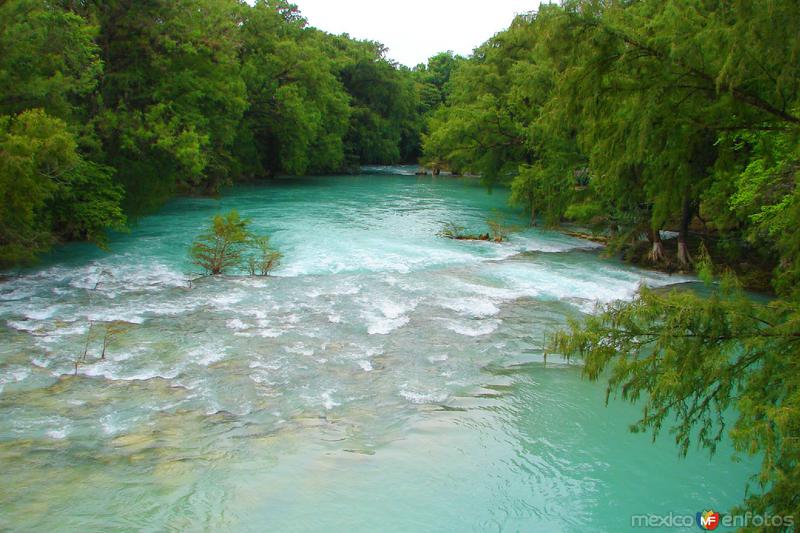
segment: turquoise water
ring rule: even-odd
[[[517,222],[502,190],[490,194],[475,180],[413,176],[400,167],[358,177],[306,178],[232,189],[220,199],[180,199],[139,223],[131,233],[114,236],[109,254],[84,246],[63,247],[39,268],[0,284],[0,381],[0,528],[23,531],[202,530],[269,531],[618,531],[630,527],[631,515],[654,513],[692,514],[711,507],[724,511],[740,501],[754,464],[732,462],[726,445],[713,460],[698,450],[682,461],[668,435],[653,444],[648,436],[627,433],[639,409],[616,402],[604,407],[604,385],[582,381],[579,366],[543,359],[543,336],[598,303],[631,297],[639,283],[660,286],[687,281],[602,259],[594,245],[553,232],[531,229],[514,234],[509,243],[457,242],[435,237],[447,221],[484,232],[487,216]],[[236,207],[285,254],[282,266],[270,279],[226,278],[196,280],[186,256],[187,246],[214,213]],[[100,359],[106,328],[112,321],[119,330],[107,338],[107,358]],[[86,354],[75,375],[75,359]]]

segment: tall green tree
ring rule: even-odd
[[[339,75],[351,99],[351,111],[350,125],[345,141],[346,156],[350,166],[361,164],[390,164],[413,160],[418,153],[421,123],[418,119],[418,93],[410,70],[399,67],[386,58],[387,49],[381,44],[373,41],[357,41],[345,36],[334,37],[342,57]]]
[[[743,239],[778,259],[773,283],[778,298],[767,304],[755,302],[741,291],[734,276],[724,273],[721,283],[709,285],[706,295],[675,291],[664,293],[642,290],[632,302],[613,303],[554,337],[557,350],[584,359],[586,375],[595,380],[609,376],[609,392],[643,404],[643,413],[633,430],[657,432],[669,428],[684,454],[694,443],[714,451],[733,417],[730,437],[739,452],[761,457],[761,469],[738,511],[797,517],[800,510],[797,481],[800,477],[800,411],[797,362],[800,325],[797,285],[800,260],[798,240],[789,230],[800,221],[798,198],[800,82],[800,34],[800,6],[795,2],[775,0],[758,6],[748,2],[642,1],[634,2],[568,1],[552,28],[572,39],[552,49],[569,64],[554,94],[563,121],[570,120],[578,132],[579,147],[588,155],[594,194],[607,200],[624,188],[638,192],[621,196],[635,201],[641,214],[633,224],[647,219],[654,231],[666,224],[680,229],[678,258],[689,261],[686,234],[690,222],[700,214],[717,233],[744,248]],[[621,213],[637,212],[630,203],[604,201]],[[704,259],[700,273],[711,283],[710,266]]]
[[[50,116],[41,110],[30,110],[13,117],[0,117],[0,237],[0,268],[33,261],[39,253],[47,250],[54,242],[67,239],[76,239],[93,241],[101,245],[105,243],[105,229],[110,228],[121,228],[126,220],[119,205],[124,192],[112,181],[112,170],[86,160],[79,154],[77,140],[64,121]]]
[[[40,0],[9,0],[0,4],[0,114],[13,115],[32,108],[44,109],[49,115],[66,120],[84,118],[83,105],[97,87],[98,79],[102,71],[102,61],[95,40],[97,29],[85,19],[51,2]]]
[[[420,92],[420,97],[424,112],[428,112],[437,108],[446,102],[451,92],[452,87],[450,81],[454,73],[466,59],[450,51],[439,53],[429,58],[427,63],[418,65],[413,69],[415,80],[421,85]]]
[[[246,137],[251,139],[255,160],[249,161],[249,168],[261,173],[303,174],[307,172],[317,173],[340,170],[344,161],[344,148],[343,139],[348,129],[350,112],[349,97],[338,78],[334,59],[325,49],[324,36],[318,31],[306,28],[306,22],[294,6],[285,2],[260,0],[251,8],[246,9],[242,30],[242,75],[247,87],[249,107],[242,125]]]
[[[233,0],[147,0],[143,1],[114,0],[95,3],[100,28],[99,42],[106,68],[98,99],[100,109],[95,124],[102,140],[107,161],[118,169],[118,177],[128,191],[129,208],[138,211],[156,206],[176,191],[211,193],[217,191],[221,185],[230,182],[233,159],[231,151],[247,103],[244,83],[240,75],[237,51],[239,44],[240,5]]]
[[[552,35],[571,36],[567,41],[554,37],[550,55],[568,63],[553,100],[562,112],[554,116],[560,121],[575,124],[581,150],[589,155],[590,173],[603,181],[624,180],[635,174],[635,189],[644,189],[652,234],[667,224],[679,229],[678,258],[685,265],[690,259],[687,241],[691,223],[704,209],[704,201],[715,201],[706,192],[714,189],[723,163],[739,159],[728,152],[738,149],[721,133],[793,128],[798,122],[791,110],[797,83],[797,36],[790,30],[769,31],[771,17],[779,12],[788,21],[797,20],[790,2],[770,2],[770,9],[760,12],[747,3],[642,1],[629,4],[574,0],[565,3],[563,15],[553,18]],[[759,38],[759,32],[769,33],[769,37]]]
[[[436,111],[430,121],[428,134],[424,136],[424,162],[433,167],[480,174],[487,182],[509,184],[512,189],[512,200],[530,211],[532,223],[536,223],[537,214],[542,214],[548,223],[555,224],[560,221],[573,196],[576,171],[585,165],[575,142],[575,132],[549,117],[554,114],[550,104],[557,80],[563,69],[562,62],[546,53],[547,31],[552,17],[564,14],[559,7],[544,5],[539,13],[517,17],[508,29],[500,33],[478,48],[470,60],[461,65],[452,76],[446,105]]]

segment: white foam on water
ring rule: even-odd
[[[260,309],[239,309],[238,312],[243,315],[252,317],[260,321],[264,321],[267,317],[267,313]]]
[[[27,319],[32,320],[40,321],[48,319],[53,317],[56,313],[63,306],[57,305],[53,305],[40,309],[34,308],[23,313]]]
[[[77,336],[85,336],[89,330],[89,325],[85,323],[75,323],[72,326],[58,327],[56,329],[47,331],[47,334],[44,334],[36,339],[36,344],[45,348],[46,349],[50,349],[50,345],[55,343],[64,342],[64,337]]]
[[[226,322],[226,326],[230,329],[237,331],[245,330],[251,328],[241,320],[237,318],[233,318],[235,319],[230,319]]]
[[[247,292],[240,290],[235,291],[227,291],[218,296],[211,298],[210,302],[216,309],[226,311],[235,310],[233,306],[243,301],[248,296]]]
[[[167,370],[158,368],[130,369],[125,368],[110,359],[102,360],[79,366],[78,373],[90,377],[101,377],[110,381],[147,381],[158,378],[169,380],[175,379],[180,373],[180,369],[176,368]]]
[[[436,404],[444,402],[448,397],[448,395],[443,393],[427,392],[416,391],[405,388],[401,388],[399,394],[404,398],[414,404]]]
[[[367,332],[371,335],[386,335],[397,329],[402,327],[409,323],[410,319],[406,316],[402,316],[398,318],[393,319],[372,315],[365,315],[364,317],[368,324]]]
[[[126,429],[123,425],[115,422],[113,415],[108,414],[100,419],[100,424],[103,431],[106,435],[113,436],[118,434]]]
[[[72,322],[72,326],[67,326],[59,327],[49,332],[50,335],[57,336],[62,336],[83,335],[89,332],[89,325],[85,323]]]
[[[298,342],[291,345],[283,346],[284,351],[290,354],[301,355],[309,357],[315,355],[315,349],[307,346],[303,342]]]
[[[464,298],[450,298],[438,300],[436,303],[442,307],[455,311],[460,314],[467,316],[478,317],[486,317],[493,316],[499,313],[500,309],[490,299],[484,298],[466,297]]]
[[[227,354],[227,349],[221,342],[205,346],[200,346],[191,350],[188,354],[191,360],[202,366],[208,366],[225,358]]]
[[[75,291],[69,288],[55,287],[52,288],[52,293],[58,296],[62,296],[74,294]]]
[[[454,290],[481,296],[495,300],[503,301],[516,299],[519,295],[516,291],[503,287],[499,287],[492,285],[477,283],[467,282],[457,278],[450,276],[447,283],[452,285]]]
[[[618,267],[611,263],[602,262],[576,265],[553,262],[514,262],[495,266],[490,270],[491,275],[502,280],[516,298],[530,297],[548,300],[557,300],[569,302],[586,312],[591,312],[597,303],[606,303],[614,301],[631,299],[641,284],[652,286],[659,286],[680,281],[657,273],[649,273]]]
[[[34,357],[31,361],[31,364],[38,368],[44,369],[48,369],[51,364],[51,361],[47,359],[43,359],[38,357]]]
[[[111,298],[115,298],[121,294],[133,292],[147,292],[158,291],[168,288],[183,287],[187,286],[187,280],[185,275],[160,262],[144,262],[135,254],[123,254],[107,259],[94,262],[78,270],[53,269],[41,273],[51,279],[57,280],[69,278],[69,286],[90,291]]]
[[[306,293],[311,298],[318,298],[322,296],[342,296],[355,295],[361,292],[363,287],[359,284],[351,281],[347,281],[324,288],[313,288]]]
[[[270,281],[266,277],[256,276],[254,277],[248,277],[234,278],[232,281],[237,284],[252,288],[256,288],[261,289],[269,287]]]
[[[327,410],[331,410],[340,405],[342,403],[334,401],[332,396],[336,391],[334,388],[325,392],[321,394],[322,403],[323,407]]]
[[[555,253],[564,252],[572,250],[586,250],[601,249],[603,245],[595,242],[574,237],[555,231],[545,231],[533,229],[522,233],[512,234],[509,238],[509,244],[518,251],[534,251],[548,253]]]
[[[254,360],[250,362],[249,367],[255,369],[278,370],[283,367],[282,360],[278,360],[267,362],[263,362],[259,360]]]
[[[402,316],[407,312],[412,310],[416,307],[416,303],[407,303],[405,304],[394,301],[383,300],[376,303],[377,307],[385,317],[394,319]]]
[[[135,306],[129,309],[118,309],[116,310],[108,309],[99,310],[90,312],[84,315],[90,322],[124,322],[134,324],[143,324],[146,320],[135,310]]]
[[[468,248],[452,247],[443,247],[440,239],[433,237],[433,232],[421,239],[417,236],[411,236],[398,239],[389,239],[378,230],[345,228],[338,232],[333,230],[323,234],[310,236],[302,241],[294,242],[283,261],[284,266],[278,270],[277,275],[283,277],[294,277],[310,275],[337,274],[352,272],[385,272],[403,274],[428,267],[478,261],[483,260]]]
[[[416,165],[393,165],[389,166],[367,165],[361,166],[361,172],[365,174],[369,174],[391,176],[401,175],[404,176],[415,176],[420,169],[420,167]]]
[[[371,372],[373,369],[372,363],[370,361],[366,360],[361,360],[357,362],[357,363],[362,370],[366,372]]]
[[[36,322],[30,321],[17,321],[7,320],[6,325],[18,331],[29,332],[36,332],[42,330],[45,326],[44,324]]]
[[[143,306],[143,310],[148,313],[158,316],[177,316],[197,309],[203,305],[204,301],[200,298],[193,297],[188,299],[184,297],[166,302],[148,303]]]
[[[484,336],[492,333],[498,329],[502,321],[498,319],[489,319],[465,321],[446,319],[440,319],[444,324],[447,329],[464,336],[475,337]]]
[[[594,314],[597,309],[598,305],[602,305],[604,303],[608,303],[608,301],[592,300],[576,298],[570,298],[563,300],[578,308],[582,313],[587,314]],[[630,295],[632,298],[633,294]]]
[[[0,373],[0,393],[5,387],[5,386],[11,383],[18,383],[23,381],[31,375],[31,371],[29,368],[17,366],[17,367],[8,368],[4,369],[2,373]]]
[[[385,352],[383,347],[367,347],[365,353],[363,354],[367,357],[373,357],[375,356],[384,354]]]
[[[404,301],[384,299],[377,299],[370,301],[362,300],[362,302],[367,308],[360,313],[367,326],[367,330],[370,335],[385,335],[408,324],[411,319],[405,314],[412,311],[417,307],[419,300],[412,300]]]
[[[269,377],[270,373],[262,369],[258,369],[248,375],[251,380],[259,385],[272,386],[276,385],[276,383],[270,380]]]
[[[36,291],[33,289],[24,287],[17,288],[0,292],[0,301],[16,301],[28,299],[36,294]]]
[[[632,298],[642,283],[649,286],[660,286],[676,283],[688,278],[676,277],[654,272],[646,272],[618,265],[613,262],[591,259],[587,262],[555,254],[552,258],[495,262],[484,263],[468,281],[450,273],[433,291],[442,294],[442,287],[446,287],[448,291],[433,302],[437,305],[455,311],[461,315],[479,318],[493,316],[498,313],[502,302],[526,298],[533,298],[548,301],[564,301],[587,313],[593,312],[597,303],[608,303],[616,300]]]
[[[277,338],[283,335],[286,332],[272,328],[262,328],[258,329],[245,331],[237,331],[233,334],[241,337],[252,338],[256,337],[267,338]]]
[[[446,361],[449,359],[448,355],[444,354],[440,354],[442,355],[436,355],[430,356],[428,357],[428,361],[433,364]]]
[[[66,429],[60,429],[56,430],[50,430],[45,433],[50,438],[57,440],[62,440],[66,438],[68,433]]]
[[[283,335],[286,332],[279,330],[273,329],[262,329],[257,332],[256,335],[263,338],[277,338]]]
[[[108,358],[116,362],[121,362],[130,360],[150,352],[150,348],[146,345],[141,345],[125,351],[114,351]]]

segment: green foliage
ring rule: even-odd
[[[232,148],[247,103],[245,85],[239,73],[237,19],[240,6],[233,0],[193,0],[136,2],[114,1],[100,3],[95,11],[100,24],[100,40],[106,65],[98,98],[100,105],[95,121],[108,160],[118,171],[118,177],[129,191],[129,209],[139,211],[159,203],[176,190],[192,192],[216,192],[221,185],[229,182],[233,159]]]
[[[104,248],[107,243],[107,229],[124,230],[126,218],[120,206],[123,196],[123,188],[113,181],[113,169],[89,161],[81,160],[75,166],[64,173],[62,186],[56,191],[49,208],[53,221],[53,225],[60,238],[67,240],[76,240],[92,242]]]
[[[478,49],[471,59],[458,65],[451,76],[446,106],[435,112],[430,121],[428,134],[423,136],[424,160],[429,166],[446,168],[459,173],[468,172],[480,174],[486,181],[510,184],[512,193],[511,202],[530,211],[532,224],[541,212],[549,225],[558,223],[571,199],[574,171],[581,163],[581,157],[576,148],[573,133],[550,120],[548,106],[561,66],[542,50],[544,31],[552,12],[561,10],[553,6],[543,6],[538,17],[517,17],[508,30],[498,34]]]
[[[442,229],[439,231],[438,236],[451,239],[462,239],[465,235],[465,227],[458,224],[452,221],[449,221],[443,225]]]
[[[417,155],[419,144],[419,133],[421,125],[418,115],[418,92],[410,71],[398,68],[385,58],[386,48],[379,43],[371,41],[357,41],[338,36],[336,44],[343,53],[342,64],[339,75],[345,88],[350,96],[352,111],[349,130],[344,140],[347,161],[350,165],[362,163],[391,164],[410,160]]]
[[[537,13],[520,16],[466,59],[444,52],[412,70],[391,63],[382,44],[329,35],[309,27],[295,6],[284,0],[168,0],[81,2],[6,0],[0,10],[0,268],[28,262],[60,240],[79,239],[104,244],[106,229],[124,227],[123,208],[134,215],[154,208],[175,193],[214,194],[232,181],[279,174],[338,172],[361,164],[412,161],[423,151],[423,162],[433,168],[480,174],[487,183],[509,185],[512,202],[552,226],[566,218],[607,226],[612,250],[634,245],[646,233],[657,248],[659,229],[678,229],[680,260],[689,262],[688,235],[700,223],[718,251],[740,258],[756,254],[774,261],[776,301],[768,305],[747,300],[730,277],[704,297],[691,293],[642,291],[632,303],[614,303],[555,339],[560,351],[585,356],[587,374],[595,380],[610,371],[610,390],[646,403],[646,412],[634,429],[659,431],[676,416],[675,437],[685,453],[693,439],[713,450],[722,432],[723,413],[734,406],[739,414],[731,436],[740,451],[763,454],[760,491],[745,502],[752,511],[797,514],[798,393],[796,360],[800,291],[800,189],[800,6],[796,1],[648,0],[617,2],[574,0],[542,5]],[[251,274],[268,275],[281,258],[265,237],[255,238],[235,212],[218,216],[191,249],[193,261],[213,275],[244,266]],[[708,282],[712,275],[701,247],[698,271]],[[464,228],[445,227],[443,235],[459,238]],[[492,232],[501,238],[506,230],[498,223]]]
[[[737,150],[748,150],[749,156],[740,166],[729,201],[731,211],[748,222],[747,239],[760,246],[770,246],[780,255],[781,260],[776,273],[776,289],[781,293],[796,298],[800,296],[800,241],[794,233],[800,222],[800,190],[798,184],[800,173],[800,144],[798,138],[800,131],[796,129],[774,133],[759,132],[738,134],[734,142]]]
[[[247,258],[247,270],[251,276],[259,276],[264,277],[269,276],[272,271],[279,266],[282,255],[281,253],[272,249],[269,244],[269,237],[265,236],[255,236],[251,238],[250,246],[251,251]]]
[[[94,40],[97,29],[81,17],[42,0],[9,0],[0,4],[0,114],[15,115],[27,109],[42,108],[50,115],[64,119],[82,115],[77,105],[95,90],[102,66],[98,47]]]
[[[237,211],[233,210],[224,215],[216,215],[213,219],[210,227],[196,238],[190,249],[190,254],[193,264],[200,266],[208,275],[220,275],[233,268],[239,268],[242,264],[244,254],[252,236],[248,228],[251,221],[241,219]]]
[[[780,258],[774,286],[782,298],[765,305],[744,296],[733,277],[725,275],[720,285],[709,285],[701,294],[674,291],[667,293],[642,289],[632,302],[614,302],[555,336],[554,348],[568,356],[581,356],[590,379],[609,378],[609,392],[644,404],[643,416],[631,429],[656,433],[668,426],[684,454],[694,442],[714,452],[730,416],[736,417],[730,435],[739,452],[762,456],[762,469],[741,510],[798,516],[800,403],[797,361],[800,313],[797,288],[800,242],[791,231],[800,221],[797,186],[798,93],[800,36],[793,30],[800,19],[800,9],[794,2],[774,1],[764,11],[747,2],[664,2],[647,0],[631,3],[566,2],[561,15],[552,19],[550,57],[557,53],[567,65],[554,93],[552,120],[575,129],[580,150],[588,157],[590,177],[588,205],[600,205],[617,233],[627,239],[647,229],[677,226],[683,236],[697,213],[724,243],[744,242]],[[701,259],[698,271],[707,282],[712,279],[707,260]],[[775,15],[785,22],[775,28]]]
[[[571,220],[583,223],[592,223],[597,220],[603,220],[605,212],[602,205],[597,202],[588,202],[584,203],[579,203],[571,204],[565,211],[564,216],[567,220]]]
[[[583,358],[585,375],[594,381],[608,377],[608,396],[619,394],[627,401],[644,403],[642,417],[630,428],[635,432],[652,430],[654,437],[667,427],[684,455],[695,442],[714,452],[732,417],[736,418],[729,436],[740,453],[762,456],[762,468],[746,501],[746,508],[754,512],[797,517],[800,509],[797,499],[800,476],[800,344],[800,305],[785,302],[759,303],[744,295],[732,277],[725,277],[720,285],[708,285],[703,294],[676,290],[666,293],[642,288],[633,302],[618,302],[607,305],[597,314],[571,323],[570,330],[555,335],[553,348],[561,353]]]
[[[452,88],[450,81],[454,73],[465,60],[462,56],[458,56],[451,51],[447,51],[432,56],[427,63],[418,65],[413,69],[416,81],[420,86],[420,93],[425,95],[421,102],[425,112],[433,110],[447,101],[451,93]]]
[[[251,131],[258,156],[257,166],[273,173],[297,174],[340,170],[344,159],[343,138],[348,129],[350,109],[347,94],[338,79],[335,60],[325,48],[324,36],[315,30],[305,29],[305,20],[301,18],[295,7],[285,3],[260,1],[247,11],[242,29],[242,75],[248,90],[249,107],[243,125]]]
[[[573,195],[573,180],[570,169],[542,163],[531,165],[522,165],[511,183],[511,203],[525,207],[531,213],[531,225],[536,225],[536,211],[544,212],[546,225],[552,226],[557,225],[563,217]]]
[[[766,305],[747,299],[730,275],[703,296],[688,292],[665,293],[643,289],[634,301],[613,303],[555,337],[556,348],[568,355],[581,355],[592,380],[610,375],[609,391],[646,404],[644,415],[633,429],[658,431],[669,424],[684,453],[694,441],[713,450],[724,432],[723,415],[732,407],[739,417],[731,434],[738,450],[764,456],[758,489],[747,497],[746,507],[756,512],[798,514],[798,373],[796,369],[800,289],[800,241],[793,230],[800,225],[800,193],[798,189],[800,114],[800,5],[791,1],[750,2],[641,0],[636,2],[566,1],[559,5],[543,5],[537,13],[521,16],[477,50],[451,73],[444,105],[431,113],[423,142],[425,163],[433,167],[480,174],[487,182],[509,184],[512,202],[553,226],[565,218],[606,227],[611,250],[635,249],[642,235],[650,236],[653,261],[662,261],[661,228],[679,232],[678,259],[687,268],[693,254],[700,277],[709,282],[713,278],[704,246],[689,251],[689,235],[700,226],[712,252],[748,262],[755,256],[770,258],[776,266],[773,285],[780,299]],[[419,94],[432,103],[437,95],[432,84]]]
[[[418,111],[423,122],[420,131],[422,135],[429,133],[428,124],[431,118],[438,109],[444,106],[449,99],[453,87],[451,80],[457,69],[467,60],[463,57],[456,55],[451,51],[440,53],[430,58],[426,64],[417,65],[413,70],[413,77],[418,95]]]
[[[58,239],[82,238],[100,243],[104,242],[106,227],[121,228],[126,221],[119,207],[122,191],[112,182],[109,170],[84,160],[77,151],[77,141],[63,121],[49,116],[41,110],[31,110],[14,117],[0,117],[0,229],[0,266],[10,266],[17,263],[28,263]]]
[[[10,159],[1,163],[9,176],[15,166],[27,166],[21,180],[6,180],[2,193],[10,200],[2,213],[2,267],[29,260],[59,239],[88,240],[103,244],[106,227],[121,227],[124,212],[136,217],[158,207],[174,194],[217,194],[225,184],[274,175],[339,172],[364,164],[412,161],[418,156],[424,114],[440,104],[456,59],[448,54],[434,57],[422,75],[386,60],[383,44],[330,35],[307,26],[296,6],[284,0],[259,0],[251,4],[233,0],[110,0],[102,2],[49,2],[42,0],[10,0],[0,3],[0,117],[12,117],[37,109],[66,122],[62,136],[70,145],[61,151],[58,180],[37,177],[32,160],[45,158],[46,145],[35,144],[44,152],[25,163],[24,148],[5,140]],[[437,94],[427,105],[421,105],[420,95],[423,85]],[[17,119],[3,118],[6,129]]]
[[[492,241],[497,242],[502,242],[506,241],[511,233],[520,230],[516,226],[508,224],[504,217],[498,213],[494,213],[486,222],[489,229],[489,236]]]
[[[513,203],[530,211],[532,224],[540,213],[549,225],[559,224],[573,203],[591,205],[611,229],[615,247],[627,246],[642,235],[667,227],[680,231],[679,242],[686,244],[691,225],[699,218],[725,242],[746,235],[755,240],[769,231],[762,223],[769,219],[775,242],[780,225],[788,223],[796,152],[797,117],[800,38],[784,24],[776,34],[770,30],[777,13],[787,21],[800,21],[797,5],[784,1],[770,2],[770,9],[756,10],[749,3],[640,1],[607,3],[590,0],[572,0],[559,5],[545,5],[536,13],[518,17],[511,26],[477,49],[453,74],[447,104],[432,115],[424,142],[425,162],[430,166],[480,174],[488,181],[510,183]],[[765,196],[778,194],[781,201],[762,204]],[[792,243],[779,245],[785,253]],[[761,227],[755,233],[746,227]]]
[[[190,257],[194,265],[201,267],[207,275],[221,275],[231,271],[244,269],[252,276],[269,276],[272,271],[279,266],[282,254],[270,247],[268,236],[255,235],[249,229],[251,221],[247,219],[242,219],[235,209],[223,215],[216,215],[212,220],[210,227],[196,238],[190,249]]]

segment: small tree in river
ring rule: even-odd
[[[221,275],[228,269],[241,266],[244,252],[251,238],[248,228],[249,220],[242,220],[235,209],[224,215],[216,215],[210,227],[195,240],[190,251],[192,262],[206,271],[209,275]]]
[[[251,252],[247,259],[247,265],[250,276],[269,276],[272,271],[279,265],[282,254],[279,252],[270,248],[269,241],[269,237],[265,236],[252,237],[250,244]]]

